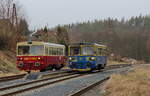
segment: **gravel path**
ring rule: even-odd
[[[123,68],[115,69],[99,73],[92,74],[81,77],[76,78],[74,79],[68,80],[55,84],[50,85],[39,89],[37,89],[30,91],[20,94],[16,95],[19,96],[66,96],[77,91],[82,88],[89,85],[90,84],[98,81],[101,80],[106,77],[109,76],[114,73],[119,73],[123,71],[125,71],[131,68],[129,67],[125,67],[127,68]]]

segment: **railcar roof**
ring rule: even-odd
[[[99,44],[95,43],[74,43],[70,44],[71,46],[76,45],[78,46],[79,45],[93,45],[102,46],[106,47],[106,45]]]
[[[64,47],[64,45],[52,43],[46,43],[44,42],[45,45],[52,46],[60,46]]]
[[[18,42],[17,45],[42,45],[53,46],[66,47],[64,45],[52,43],[44,42],[40,42],[36,41],[28,42],[24,41],[26,42]]]

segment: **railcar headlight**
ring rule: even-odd
[[[17,60],[22,61],[24,59],[22,57],[18,57]]]
[[[37,61],[35,64],[36,67],[39,67],[40,65],[39,61],[38,63]]]
[[[97,59],[94,57],[91,57],[88,59],[93,61]]]
[[[72,60],[72,57],[69,57],[69,60]]]
[[[23,60],[22,56],[20,59],[21,60]]]
[[[41,58],[39,57],[36,59],[41,60]]]
[[[77,59],[74,57],[69,57],[69,59],[68,57],[69,61],[72,61]]]
[[[23,62],[19,62],[18,65],[18,67],[23,67],[24,65],[24,63]]]

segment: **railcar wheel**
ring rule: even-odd
[[[51,65],[50,65],[46,67],[46,70],[53,70],[53,66]]]
[[[56,70],[59,70],[63,67],[55,67]]]
[[[25,71],[29,74],[32,72],[30,71]]]
[[[40,72],[42,72],[47,71],[45,69],[41,69]]]
[[[60,70],[62,68],[55,68],[56,70]]]
[[[64,66],[64,64],[61,64],[61,68],[65,67]]]
[[[91,67],[90,72],[93,72],[95,70],[92,68]]]
[[[60,65],[55,65],[55,69],[58,70],[59,70],[63,67],[62,64]]]
[[[101,70],[102,69],[102,65],[100,64],[97,65],[97,70]]]
[[[101,67],[103,70],[105,68],[106,64],[102,64]]]

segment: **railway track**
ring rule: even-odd
[[[3,92],[0,92],[0,96],[10,96],[18,94],[23,92],[28,91],[42,87],[53,84],[63,81],[71,79],[82,76],[87,75],[89,74],[82,74],[68,73],[62,72],[64,73],[59,72],[61,73],[57,72],[59,73],[49,74],[51,75],[46,75],[47,78],[41,79],[39,80],[35,80],[22,83],[8,86],[1,88],[0,89]],[[117,68],[131,66],[130,64],[126,65],[115,65],[107,66],[105,70],[103,71],[108,70],[109,70]],[[72,95],[74,94],[70,95],[71,96],[78,96],[76,95]],[[105,81],[103,80],[99,82]],[[97,82],[96,86],[98,84]],[[86,88],[89,89],[91,88]],[[48,77],[49,76],[51,77]]]
[[[5,77],[1,77],[0,79],[0,83],[3,82],[14,80],[23,78],[26,74],[22,74],[18,75],[10,76]]]
[[[66,72],[66,74],[55,76],[49,78],[38,80],[36,80],[32,81],[19,84],[5,87],[4,88],[0,88],[1,91],[4,91],[2,92],[0,92],[0,96],[9,96],[16,95],[16,94],[31,90],[46,86],[52,84],[67,80],[78,77],[85,75],[87,74],[77,74],[71,73],[67,74]]]
[[[16,75],[10,76],[0,77],[0,83],[2,83],[10,81],[19,79],[26,78],[27,75],[28,77],[28,74],[19,74],[21,75]],[[50,74],[45,74],[41,77],[48,77],[50,75],[55,75],[63,73],[67,73],[66,72],[66,71],[64,71],[52,72],[54,71],[48,73],[52,73]],[[36,72],[34,73],[40,74],[42,72]],[[72,71],[68,71],[67,72],[71,72]],[[31,77],[27,78],[28,79]]]
[[[77,91],[72,94],[68,95],[69,96],[80,96],[85,93],[97,86],[102,84],[111,78],[109,76],[105,78],[92,84],[81,89]],[[113,65],[105,66],[107,67],[103,70],[101,71],[105,71],[117,68],[125,67],[132,66],[132,64],[119,64],[117,65]]]
[[[112,68],[116,68],[125,67],[132,66],[132,64],[115,64],[117,65],[112,65],[106,66],[106,70],[108,67],[109,69]]]
[[[80,96],[93,88],[99,85],[100,85],[108,80],[109,80],[110,77],[107,77],[103,79],[90,85],[85,87],[74,93],[67,96]]]
[[[0,80],[0,84],[1,82],[5,82],[9,81],[23,78],[26,74],[21,74],[19,75],[9,76],[5,77],[1,77]],[[112,65],[106,66],[106,70],[113,68],[117,68],[124,67],[131,66],[131,64],[120,64],[118,65]],[[61,74],[59,73],[53,73],[56,74]],[[52,75],[54,74],[49,74]],[[48,74],[47,76],[49,76]],[[46,75],[45,76],[46,78]]]
[[[83,88],[82,88],[79,90],[73,93],[68,95],[69,96],[83,96],[81,95],[85,96],[82,94],[84,94],[97,86],[99,86],[103,84],[105,82],[110,79],[109,75],[108,77],[106,77],[103,79],[98,81]],[[112,69],[125,67],[132,66],[132,64],[119,64],[117,65],[110,65],[106,67],[103,71],[110,70]]]

